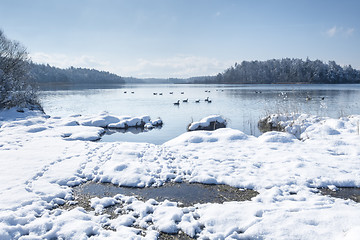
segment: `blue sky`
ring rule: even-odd
[[[333,60],[342,65],[350,65],[360,70],[360,1],[356,0],[335,1],[331,0],[304,0],[300,1],[284,0],[125,0],[12,0],[0,0],[0,27],[9,38],[17,40],[27,47],[33,61],[65,68],[71,66],[93,68],[113,72],[122,76],[147,77],[185,77],[216,74],[237,62],[245,60],[265,60],[285,57],[327,61]]]

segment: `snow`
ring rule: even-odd
[[[96,197],[91,199],[91,207],[95,209],[95,212],[100,213],[102,212],[104,208],[115,205],[115,204],[119,202],[117,201],[113,198],[109,197],[105,197],[101,199]]]
[[[205,128],[209,127],[212,122],[215,122],[226,125],[226,121],[222,116],[218,115],[213,115],[206,117],[202,119],[198,122],[192,122],[188,128],[189,131],[192,131],[200,129],[200,130]]]
[[[78,116],[80,118],[78,121],[80,125],[87,126],[92,126],[105,128],[109,128],[126,129],[130,127],[142,127],[148,123],[147,127],[150,127],[150,125],[157,126],[159,126],[163,124],[161,119],[157,119],[153,121],[151,120],[150,116],[145,115],[140,117],[122,116],[113,116],[106,112],[102,112],[97,116],[84,117]]]
[[[0,112],[0,239],[157,239],[159,232],[174,233],[180,230],[192,237],[203,239],[357,239],[360,234],[360,204],[350,200],[338,199],[321,195],[315,187],[327,187],[335,192],[340,187],[360,187],[360,155],[359,116],[352,116],[335,119],[300,114],[291,116],[273,115],[274,122],[281,125],[286,132],[268,132],[258,137],[249,136],[237,130],[224,128],[213,131],[199,131],[187,132],[161,145],[144,143],[114,142],[110,143],[89,141],[101,135],[104,127],[125,121],[134,125],[140,121],[154,125],[149,117],[120,117],[104,113],[91,117],[76,115],[64,118],[47,116],[39,112],[9,110]],[[254,189],[260,193],[250,201],[200,204],[188,207],[166,200],[160,203],[152,199],[145,202],[133,196],[117,195],[113,197],[90,198],[91,212],[78,207],[68,211],[57,207],[74,201],[71,186],[78,185],[87,181],[108,182],[118,185],[136,187],[160,186],[167,181],[179,182],[183,181],[213,184],[226,184],[234,187]],[[113,219],[103,211],[108,205],[116,208]]]

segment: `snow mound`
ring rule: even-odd
[[[113,198],[109,197],[105,197],[100,199],[101,198],[95,197],[90,200],[91,202],[91,207],[95,209],[95,212],[100,213],[102,212],[104,208],[115,205],[115,204],[119,203],[118,201]]]
[[[222,128],[214,131],[191,131],[183,134],[163,144],[166,146],[182,145],[185,146],[190,145],[188,144],[213,143],[220,142],[224,144],[228,143],[235,141],[247,140],[248,138],[252,138],[252,136],[249,136],[242,132],[238,130]]]
[[[77,126],[63,126],[65,127],[60,127],[56,130],[60,132],[60,133],[64,140],[72,140],[91,141],[95,141],[100,139],[102,134],[106,131],[103,128],[99,127],[95,127]]]
[[[293,135],[288,133],[278,132],[267,132],[258,137],[259,140],[263,142],[283,143],[288,143],[292,142],[298,139]]]
[[[145,116],[136,117],[126,116],[112,116],[105,112],[106,113],[102,113],[97,116],[93,117],[87,117],[80,120],[79,121],[80,124],[84,126],[92,126],[96,127],[109,128],[126,129],[130,127],[144,127],[151,128],[151,126],[161,126],[163,123],[161,119],[157,119],[153,121],[151,120],[150,116],[145,115]]]
[[[188,130],[188,131],[205,130],[214,130],[220,128],[225,128],[227,123],[225,119],[222,116],[218,115],[212,115],[202,119],[198,122],[194,122],[189,125]]]

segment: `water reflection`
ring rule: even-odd
[[[137,140],[140,136],[139,137],[135,136],[139,134],[150,134],[150,132],[155,132],[161,130],[162,126],[162,125],[159,126],[154,126],[153,128],[135,127],[130,127],[126,129],[112,129],[106,128],[104,133],[99,141],[104,142],[125,141],[132,141],[128,138],[132,139],[127,135],[136,135],[132,137]],[[149,142],[157,144],[159,144],[158,142],[154,141],[149,141]],[[143,139],[148,139],[142,135]],[[135,141],[138,142],[139,140]]]

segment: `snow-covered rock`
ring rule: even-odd
[[[189,125],[188,127],[188,131],[205,130],[214,130],[220,128],[225,128],[227,123],[225,119],[222,116],[218,115],[212,115],[202,119],[198,122],[194,122]]]

